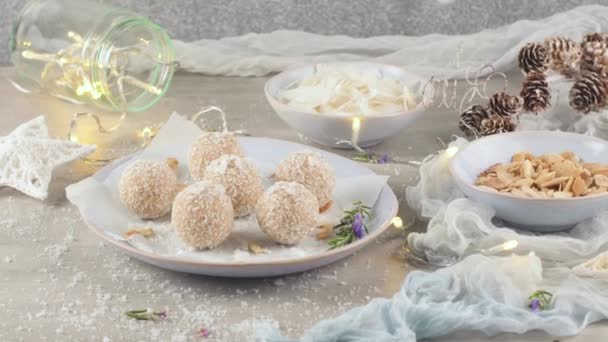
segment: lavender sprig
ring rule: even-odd
[[[345,211],[345,215],[336,226],[332,227],[336,232],[336,236],[327,242],[331,249],[338,248],[349,244],[364,237],[369,232],[364,222],[364,220],[370,217],[371,212],[371,208],[362,204],[362,202],[358,201],[353,203],[354,209]]]
[[[551,306],[551,301],[553,296],[550,292],[543,290],[538,290],[531,295],[528,299],[530,300],[528,307],[534,312],[538,312],[549,309]]]
[[[365,150],[365,152],[360,154],[353,157],[352,158],[353,160],[363,162],[377,164],[385,164],[389,162],[389,158],[388,154],[384,154],[380,157],[379,157],[375,154],[372,152]]]
[[[201,327],[201,328],[197,330],[197,335],[202,338],[206,338],[210,336],[211,332],[207,328],[203,327]]]
[[[156,312],[151,309],[142,309],[140,310],[133,310],[125,312],[125,315],[131,318],[138,320],[152,320],[156,321],[159,320],[163,320],[167,318],[167,315],[165,311]]]

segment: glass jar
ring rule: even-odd
[[[33,0],[26,4],[13,26],[10,44],[11,60],[18,72],[19,78],[16,82],[26,88],[38,88],[57,96],[94,104],[106,110],[128,112],[144,111],[158,101],[169,87],[176,66],[173,45],[166,32],[147,18],[129,11],[115,8],[100,3],[84,0]]]

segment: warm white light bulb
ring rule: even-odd
[[[509,240],[504,243],[503,244],[503,250],[506,251],[514,249],[518,246],[518,241],[516,240]]]
[[[403,226],[403,222],[401,218],[397,216],[398,217],[394,217],[391,222],[394,227],[397,228],[402,228]]]
[[[354,119],[353,117],[352,128],[353,132],[358,132],[360,131],[361,121],[360,123],[360,118],[356,117]]]
[[[451,146],[445,150],[445,154],[446,154],[448,158],[452,158],[458,151],[458,147],[455,146]]]

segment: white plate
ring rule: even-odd
[[[116,233],[96,227],[84,210],[83,219],[91,229],[104,239],[128,254],[143,261],[169,270],[214,276],[237,277],[251,277],[274,276],[305,271],[332,263],[350,255],[371,242],[390,226],[391,221],[397,213],[398,207],[398,202],[395,195],[388,185],[384,186],[373,208],[373,217],[368,224],[369,234],[362,239],[344,247],[333,250],[326,250],[302,257],[278,258],[250,261],[239,261],[195,260],[157,254],[136,248]],[[353,161],[334,154],[299,144],[266,138],[239,138],[249,158],[268,163],[277,163],[290,153],[306,149],[315,150],[326,157],[336,172],[337,178],[370,175],[374,174],[371,170]],[[102,184],[111,174],[113,170],[128,162],[139,155],[138,153],[115,162],[103,168],[92,177]]]
[[[489,190],[474,186],[475,179],[482,171],[495,164],[509,162],[515,153],[526,151],[536,155],[569,151],[574,153],[584,161],[608,164],[608,142],[591,136],[557,131],[521,131],[488,136],[472,142],[454,156],[450,164],[450,170],[456,182],[466,196],[478,202],[488,204],[496,210],[496,215],[522,229],[540,233],[555,232],[567,229],[608,209],[608,194],[571,198],[522,198]]]

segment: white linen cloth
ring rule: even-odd
[[[579,41],[586,32],[608,31],[608,7],[593,5],[579,7],[538,21],[523,20],[509,25],[468,35],[444,35],[434,34],[415,37],[391,35],[366,38],[356,38],[345,36],[327,36],[297,31],[282,30],[263,34],[252,33],[241,36],[218,39],[204,39],[192,42],[175,41],[177,58],[183,70],[211,75],[244,76],[260,76],[281,71],[295,64],[366,60],[403,66],[409,70],[428,77],[433,76],[451,78],[463,78],[468,67],[476,69],[485,64],[493,64],[497,70],[505,71],[514,68],[518,51],[526,42],[541,41],[550,36],[563,35]]]

